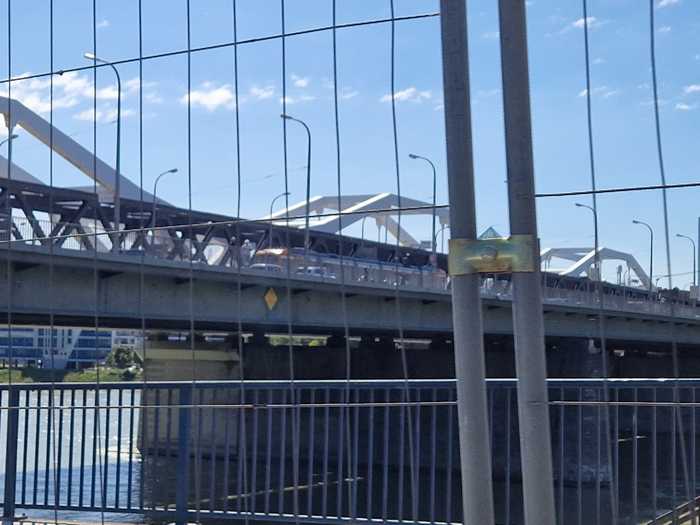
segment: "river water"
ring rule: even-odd
[[[437,462],[441,465],[433,472],[424,466],[415,471],[417,482],[414,493],[408,460],[396,460],[398,419],[388,419],[388,428],[378,413],[374,423],[377,437],[391,427],[391,465],[385,467],[381,460],[365,461],[364,427],[358,427],[355,447],[361,461],[339,460],[333,444],[328,458],[324,460],[321,442],[340,443],[336,420],[316,421],[315,436],[302,428],[299,438],[303,449],[316,442],[313,462],[303,452],[296,466],[281,451],[290,444],[279,440],[287,431],[276,423],[264,428],[271,412],[260,412],[257,457],[252,459],[254,420],[247,420],[248,462],[238,463],[236,446],[229,446],[229,455],[215,450],[190,457],[189,505],[203,510],[216,509],[290,512],[296,507],[300,513],[386,516],[390,518],[401,514],[408,520],[414,506],[421,520],[433,515],[436,521],[461,520],[457,454],[447,456],[448,448],[438,440]],[[50,392],[22,391],[20,398],[16,493],[17,509],[35,520],[53,520],[56,491],[60,506],[92,507],[88,511],[58,510],[59,520],[100,523],[103,489],[106,508],[168,506],[172,510],[180,474],[175,449],[177,424],[162,412],[159,421],[163,434],[171,426],[172,436],[169,447],[156,447],[144,462],[139,451],[140,413],[135,407],[142,402],[139,389],[103,391],[96,398],[94,390],[55,391],[51,403]],[[556,485],[557,505],[565,523],[597,523],[611,523],[608,485],[587,483],[579,487],[571,481]],[[522,489],[517,471],[508,483],[496,468],[495,500],[498,523],[522,524]],[[650,494],[649,472],[639,471],[637,515],[646,518],[671,507],[674,498],[667,477],[657,485],[656,510]],[[631,441],[622,439],[619,446],[619,485],[621,523],[633,523],[631,501]],[[5,478],[7,410],[0,412],[0,490],[4,490]],[[147,513],[106,512],[105,521],[132,522],[152,521]],[[639,458],[650,458],[649,440],[639,435]],[[659,461],[669,463],[662,450],[671,450],[669,443],[659,440]],[[500,428],[494,440],[496,456],[504,433],[516,430]],[[224,416],[210,419],[204,426],[220,424],[216,433],[223,433]],[[430,455],[427,429],[423,439],[424,458]],[[437,419],[440,434],[445,434],[445,420]],[[513,433],[511,448],[517,451],[517,435]],[[2,406],[7,408],[7,392],[2,393]],[[294,470],[300,488],[294,489]],[[682,484],[676,484],[681,499]],[[172,403],[169,396],[159,402]],[[452,468],[445,469],[450,456]],[[95,410],[95,405],[112,409]],[[309,421],[302,417],[302,427]]]

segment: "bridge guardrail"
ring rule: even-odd
[[[399,288],[414,291],[433,291],[449,293],[449,278],[446,274],[431,267],[421,268],[405,267],[400,264],[380,263],[345,256],[342,267],[343,277],[347,283],[369,283],[373,286],[389,289]],[[196,263],[216,266],[222,262],[221,250],[200,251],[186,239],[173,239],[161,230],[155,232],[147,231],[142,234],[132,231],[123,234],[122,244],[124,256],[143,256],[189,262],[187,251],[197,256]],[[330,259],[321,254],[311,253],[306,259],[297,257],[287,260],[286,256],[266,255],[263,259],[254,261],[244,256],[241,271],[262,274],[270,273],[286,274],[288,261],[290,266],[289,271],[294,279],[339,283],[342,276],[338,257]],[[616,311],[690,319],[700,319],[700,309],[694,306],[667,302],[662,298],[635,298],[605,293],[603,297],[604,308]],[[69,227],[70,231],[83,231],[80,235],[66,237],[59,248],[70,250],[89,250],[97,238],[97,249],[104,253],[110,252],[111,246],[103,228],[94,232],[95,221],[88,221]],[[562,304],[598,309],[598,297],[594,288],[587,290],[572,290],[549,285],[545,282],[543,286],[543,300],[545,304]],[[506,300],[512,300],[511,281],[484,277],[481,289],[483,297]],[[35,236],[30,220],[15,218],[16,227],[28,246],[41,246],[42,241]],[[56,222],[36,220],[43,231],[51,231]],[[224,263],[235,268],[236,262],[235,257],[231,257]],[[174,250],[175,243],[179,243],[178,250]]]

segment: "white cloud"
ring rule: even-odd
[[[129,79],[124,83],[124,87],[127,92],[129,93],[138,91],[140,87],[141,82],[139,77],[134,77],[130,79]],[[155,83],[150,83],[153,84]]]
[[[481,35],[483,39],[498,39],[500,35],[500,31],[489,31],[491,32],[486,32]]]
[[[143,97],[145,101],[154,104],[159,104],[163,102],[163,98],[161,96],[154,92],[150,92],[148,93],[144,93],[144,97]]]
[[[355,90],[350,86],[345,86],[339,89],[339,98],[343,100],[348,100],[354,98],[359,95],[359,91]],[[327,77],[323,77],[321,81],[323,88],[333,91],[335,87],[333,81]]]
[[[602,58],[598,57],[599,58],[595,58],[592,63],[595,65],[598,65],[606,63],[606,60]]]
[[[155,104],[162,103],[163,99],[157,92],[155,88],[157,87],[158,83],[153,81],[146,81],[142,83],[144,91],[143,96],[144,101]],[[141,84],[139,77],[135,77],[126,81],[123,85],[123,96],[131,94],[138,94]],[[117,93],[115,89],[113,93]]]
[[[698,105],[696,104],[677,103],[675,106],[675,109],[681,111],[691,111],[697,109]]]
[[[117,117],[117,111],[115,107],[104,107],[102,108],[98,108],[96,112],[93,112],[93,107],[79,112],[72,116],[78,120],[91,122],[95,120],[99,123],[107,123],[115,121]],[[130,109],[122,109],[121,114],[122,119],[133,115],[135,112]]]
[[[398,102],[402,102],[407,101],[419,103],[425,100],[428,100],[432,98],[432,92],[428,90],[420,91],[412,86],[403,90],[395,92],[393,95],[393,99]],[[391,94],[383,95],[380,100],[382,102],[388,102],[392,100]]]
[[[68,72],[51,77],[45,76],[30,79],[33,73],[27,72],[13,78],[12,84],[9,89],[7,84],[0,86],[0,95],[7,96],[11,94],[12,98],[20,102],[33,111],[45,115],[53,111],[74,108],[78,109],[81,104],[88,103],[91,107],[84,111],[79,111],[72,116],[77,119],[91,121],[96,118],[97,122],[108,122],[116,118],[116,109],[113,104],[103,106],[93,115],[92,101],[95,94],[98,101],[113,101],[117,99],[117,90],[114,84],[100,88],[95,91],[91,80],[87,74],[82,75],[77,72]],[[124,86],[123,97],[138,87],[138,79],[130,79]],[[161,100],[157,93],[152,89],[143,96],[152,103]],[[135,113],[132,109],[122,107],[122,116],[127,117]],[[156,83],[143,84],[153,88]],[[53,96],[50,95],[53,84]]]
[[[109,20],[105,19],[103,19],[95,25],[97,29],[105,28],[109,27],[111,25]]]
[[[607,86],[598,86],[591,90],[591,97],[599,96],[603,98],[609,98],[613,96],[617,95],[621,93],[621,91],[617,89],[612,89]],[[578,93],[578,97],[586,97],[588,93],[588,89],[584,89]]]
[[[275,90],[274,86],[269,85],[262,87],[257,86],[253,85],[249,90],[250,95],[257,100],[263,100],[268,99],[274,96]]]
[[[95,93],[97,100],[116,100],[118,97],[118,92],[115,86],[108,86],[103,88],[97,89]]]
[[[292,74],[291,76],[293,83],[294,86],[300,88],[305,88],[309,86],[310,81],[309,77],[302,77],[295,74]]]
[[[221,107],[232,110],[235,106],[234,94],[229,84],[217,86],[210,82],[204,82],[199,89],[193,90],[188,94],[183,95],[179,101],[183,104],[190,102],[192,106],[200,106],[211,112]]]
[[[306,102],[310,102],[316,99],[316,97],[311,95],[302,95],[297,97],[287,96],[283,98],[280,98],[280,103],[287,102],[285,103],[289,105]]]
[[[589,30],[594,30],[599,28],[608,23],[608,21],[599,19],[595,17],[590,16],[585,19],[584,18],[580,18],[570,23],[562,28],[558,33],[562,34],[566,33],[573,29],[583,29],[586,25],[586,21]]]
[[[662,34],[668,33],[672,30],[671,26],[666,25],[664,26],[659,27],[658,32]]]
[[[339,94],[339,98],[343,100],[348,100],[354,98],[359,95],[358,91],[348,87],[344,87]]]
[[[67,79],[63,79],[59,76],[53,76],[53,100],[51,100],[51,77],[29,78],[33,73],[27,72],[12,78],[11,86],[5,84],[0,87],[0,96],[10,96],[23,104],[33,111],[44,114],[54,110],[73,107],[79,104],[79,94],[72,89],[68,89]]]
[[[694,58],[696,59],[694,60],[700,60],[700,54],[696,54]]]
[[[658,0],[656,7],[659,8],[663,8],[678,4],[680,3],[680,0]]]
[[[580,18],[575,21],[571,24],[572,27],[577,28],[583,28],[585,27],[587,21],[588,28],[592,27],[596,24],[597,20],[595,17],[587,17],[586,19],[582,18]]]
[[[68,72],[54,77],[54,87],[60,86],[64,91],[65,93],[87,97],[92,97],[93,94],[92,83],[86,76],[79,75],[78,72]]]
[[[700,93],[700,84],[692,84],[684,87],[683,90],[685,94]]]

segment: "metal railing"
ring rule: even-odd
[[[417,268],[344,256],[342,272],[346,283],[363,284],[373,287],[391,289],[398,287],[403,290],[435,292],[449,294],[449,278],[445,272],[431,267]],[[696,306],[679,303],[672,305],[663,298],[655,296],[649,297],[639,293],[636,297],[605,293],[603,299],[605,310],[690,319],[700,319],[700,310]],[[188,250],[194,254],[196,250],[187,239],[182,239],[182,249],[179,256],[172,257],[173,241],[161,229],[154,233],[149,231],[144,235],[149,246],[147,250],[137,232],[126,232],[122,241],[123,255],[128,256],[144,255],[151,258],[190,263],[187,257]],[[339,284],[341,278],[339,258],[311,252],[306,258],[294,257],[289,260],[291,274],[294,279]],[[542,296],[545,304],[573,306],[594,309],[598,309],[599,299],[594,288],[577,290],[565,288],[543,281]],[[287,275],[287,256],[266,255],[262,258],[251,260],[247,258],[242,261],[241,272],[245,274],[268,274]],[[510,280],[482,278],[481,297],[512,301],[512,288]],[[33,236],[33,228],[27,219],[14,219],[22,238],[30,239],[21,243],[27,246],[41,248],[41,241]],[[86,238],[94,243],[95,235],[68,236],[60,248],[68,250],[86,250],[85,244],[79,239]],[[204,251],[196,262],[205,266],[217,266],[224,249],[221,245],[218,251],[212,248],[213,252]],[[97,249],[104,253],[111,253],[111,244],[103,229],[97,229]],[[70,230],[75,231],[77,226],[91,233],[95,221],[85,221]],[[51,231],[52,224],[45,220],[37,220],[43,231]],[[231,258],[225,265],[235,265],[235,258]]]
[[[202,518],[332,522],[345,520],[450,523],[461,521],[459,462],[454,381],[401,381],[197,382],[161,382],[144,384],[37,384],[2,386],[1,448],[4,452],[4,513],[7,518],[21,509],[39,517],[57,509],[89,517],[104,512],[183,522]],[[608,380],[610,405],[603,404],[605,382],[585,380],[549,380],[557,504],[560,523],[610,523],[611,497],[617,501],[620,514],[637,523],[664,515],[698,495],[696,459],[698,395],[700,380]],[[522,524],[522,512],[515,380],[490,380],[489,405],[497,523]],[[675,385],[680,404],[673,404]],[[608,418],[610,437],[605,438]]]

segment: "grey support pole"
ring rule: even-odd
[[[490,444],[487,411],[481,301],[480,296],[480,277],[477,273],[452,276],[452,302],[457,388],[463,511],[463,523],[471,525],[494,525],[494,516]],[[443,59],[444,95],[451,232],[454,238],[461,239],[476,239],[475,197],[474,190],[467,38],[466,0],[441,0],[441,28]]]
[[[500,33],[509,201],[511,235],[533,236],[534,271],[512,273],[514,336],[518,385],[518,406],[524,501],[525,525],[554,525],[556,517],[554,503],[549,413],[546,379],[546,366],[540,270],[535,201],[527,46],[525,0],[499,0]]]

